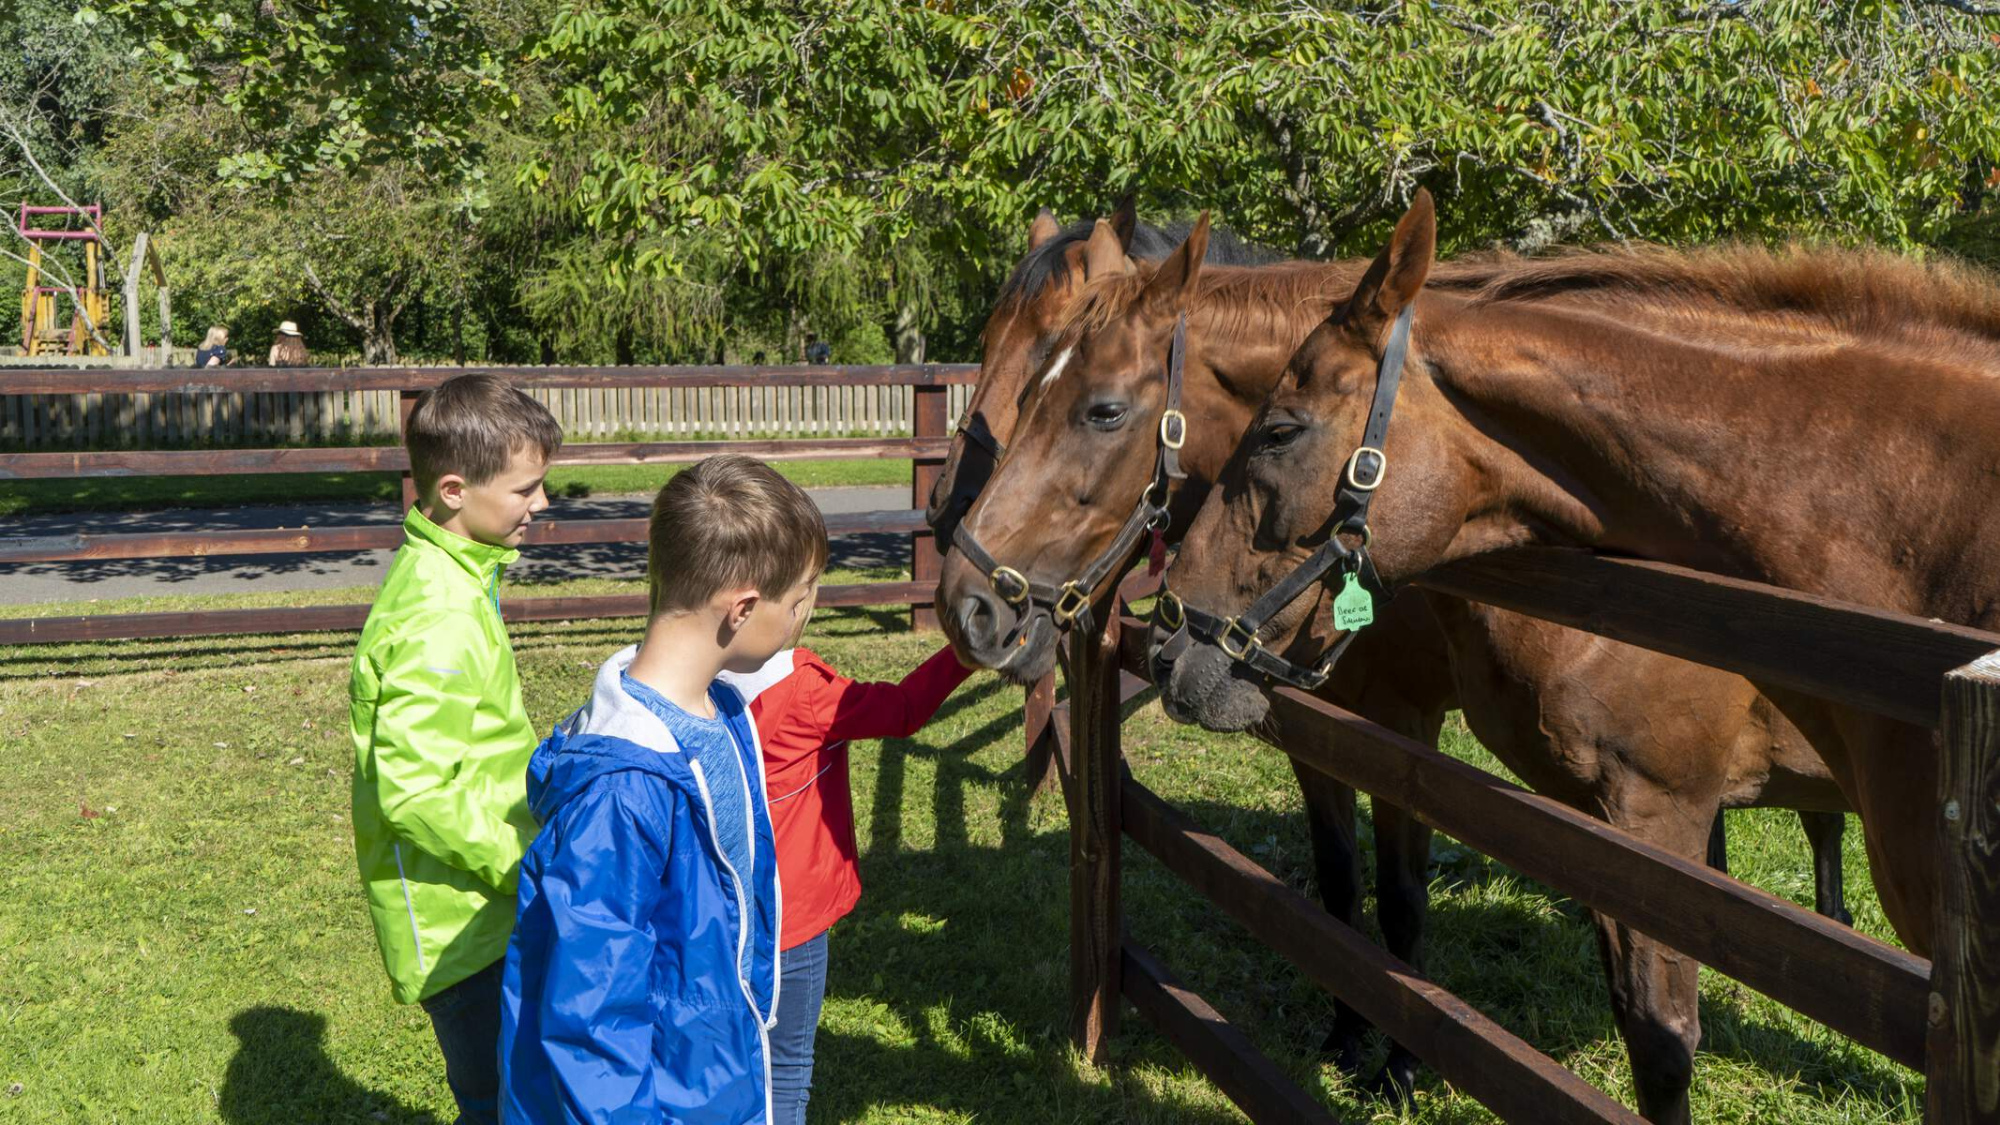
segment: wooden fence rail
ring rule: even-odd
[[[713,390],[774,402],[832,401],[841,391],[894,391],[909,401],[896,423],[911,430],[911,437],[800,437],[778,440],[565,443],[556,464],[667,464],[692,462],[721,452],[743,453],[769,460],[907,458],[913,463],[910,507],[827,518],[829,534],[907,533],[911,547],[911,581],[824,588],[820,605],[908,605],[919,627],[936,625],[929,603],[940,563],[920,514],[948,449],[949,392],[968,390],[977,366],[931,364],[875,367],[507,368],[440,368],[149,370],[7,369],[4,385],[24,393],[78,397],[313,395],[389,394],[401,416],[420,389],[472,370],[496,374],[536,394],[626,395],[660,390],[683,396]],[[383,471],[403,473],[405,506],[414,495],[407,457],[399,446],[0,453],[0,480],[160,475]],[[0,565],[166,557],[353,551],[392,548],[402,541],[399,525],[349,527],[0,538]],[[365,621],[366,605],[294,609],[81,616],[0,621],[0,645],[355,628]],[[543,598],[502,603],[509,621],[644,614],[643,597]],[[533,525],[525,545],[644,542],[646,520],[551,521]],[[764,417],[780,429],[806,421],[780,412]]]
[[[0,368],[0,446],[25,451],[68,448],[246,445],[251,443],[344,444],[395,437],[399,424],[398,387],[361,389],[268,389],[116,391],[102,370],[75,371],[93,384],[86,393],[37,392],[35,388],[56,385],[34,369]],[[722,368],[645,370],[690,372],[665,385],[527,386],[528,393],[543,403],[573,439],[630,437],[707,438],[886,436],[912,434],[916,396],[912,385],[826,380],[810,373],[878,369],[780,367],[757,370],[807,373],[798,380],[692,386],[693,372],[731,370]],[[146,385],[237,386],[226,378],[252,369],[147,371]],[[466,368],[422,367],[367,370],[434,373],[440,379],[467,369],[535,379],[552,369],[535,367]],[[959,416],[972,391],[970,383],[951,383],[946,393],[948,415]]]
[[[410,466],[404,449],[398,447],[315,447],[301,448],[0,454],[0,480],[165,475],[232,475],[242,473],[352,472],[406,471]],[[701,441],[564,445],[552,463],[558,465],[652,464],[691,463],[722,452],[744,453],[767,460],[908,458],[941,461],[950,444],[943,436],[893,439],[836,439],[769,441]]]
[[[1927,1122],[2000,1122],[2000,766],[2000,636],[1663,565],[1552,549],[1486,554],[1427,574],[1419,583],[1940,729],[1946,756],[1938,818],[1949,861],[1934,964],[1682,858],[1301,692],[1277,688],[1264,738],[1305,766],[1411,812],[1427,824],[1928,1076]],[[1106,934],[1129,946],[1118,888],[1121,836],[1129,836],[1310,977],[1507,1121],[1637,1121],[1631,1112],[1395,959],[1188,820],[1122,771],[1119,707],[1145,688],[1144,623],[1112,615],[1103,633],[1068,638],[1069,702],[1054,704],[1052,679],[1030,689],[1027,706],[1029,758],[1053,757],[1071,810],[1072,1026],[1079,1048],[1101,1061],[1117,1021],[1116,996],[1149,993],[1141,1009],[1227,1092],[1270,1065],[1220,1033],[1195,1038],[1187,1027],[1201,999],[1181,986],[1166,1006],[1150,978],[1135,985],[1123,979],[1139,959],[1105,954]],[[1230,1094],[1257,1122],[1299,1119],[1284,1100],[1250,1100]]]

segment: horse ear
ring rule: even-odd
[[[1140,297],[1141,306],[1153,314],[1170,317],[1186,310],[1193,293],[1204,257],[1210,229],[1208,212],[1204,211],[1190,231],[1185,242],[1162,263]]]
[[[1030,228],[1028,239],[1028,246],[1030,251],[1037,249],[1059,233],[1059,225],[1052,211],[1045,207],[1040,209]]]
[[[1098,219],[1086,244],[1083,266],[1086,281],[1094,281],[1126,270],[1127,266],[1125,251],[1116,232],[1111,223],[1103,219]]]
[[[1406,213],[1398,223],[1388,245],[1367,270],[1348,302],[1333,314],[1353,330],[1373,340],[1383,324],[1395,318],[1422,290],[1435,257],[1436,235],[1435,208],[1429,190],[1420,188]]]
[[[1120,199],[1109,220],[1120,241],[1121,246],[1128,255],[1136,228],[1136,216],[1135,195],[1129,192]]]

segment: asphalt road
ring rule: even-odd
[[[0,604],[22,604],[179,593],[217,593],[369,586],[379,583],[393,552],[382,550],[364,552],[194,557],[0,565]],[[313,504],[121,513],[81,513],[0,520],[0,537],[381,525],[400,523],[401,513],[387,504]],[[506,577],[508,585],[517,587],[581,577],[644,578],[646,551],[643,543],[538,546],[525,549]],[[853,567],[907,564],[909,539],[903,534],[869,533],[833,539],[832,565]],[[822,511],[830,514],[909,508],[908,487],[810,489]],[[649,496],[554,499],[544,519],[641,518],[649,511]]]

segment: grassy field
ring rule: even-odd
[[[0,649],[0,721],[10,765],[0,807],[0,1122],[440,1125],[453,1117],[423,1013],[390,1003],[355,875],[349,822],[345,689],[351,634]],[[856,746],[854,783],[866,894],[834,933],[813,1120],[849,1122],[1221,1122],[1241,1119],[1225,1100],[1129,1012],[1109,1069],[1083,1064],[1065,1043],[1067,830],[1060,798],[1021,792],[1019,690],[978,676],[919,739]],[[1441,837],[1434,848],[1430,972],[1444,984],[1629,1104],[1625,1054],[1611,1027],[1590,929],[1573,903]],[[1331,1021],[1326,998],[1136,850],[1128,848],[1124,892],[1132,932],[1346,1120],[1451,1123],[1491,1120],[1476,1104],[1427,1074],[1409,1113],[1362,1095],[1314,1054]],[[1772,1123],[1916,1121],[1921,1080],[1713,972],[1705,975],[1695,1112],[1699,1121]],[[1137,776],[1309,894],[1310,858],[1295,787],[1282,756],[1249,742],[1172,726],[1148,703],[1128,723],[1128,753]],[[598,660],[632,638],[632,621],[523,626],[515,632],[529,710],[544,729],[581,700]],[[901,612],[823,612],[809,641],[837,666],[864,677],[898,676],[937,642],[901,629]],[[1732,864],[1739,875],[1799,902],[1811,901],[1809,858],[1795,818],[1776,812],[1732,814]],[[1849,903],[1865,931],[1886,934],[1855,831],[1848,834]],[[1454,721],[1448,749],[1487,768],[1497,767]],[[40,614],[132,608],[101,604],[35,608]],[[366,591],[325,591],[328,601],[364,599]],[[213,609],[242,599],[186,599]]]
[[[400,496],[400,474],[384,473],[303,473],[28,480],[0,482],[0,517],[82,511],[114,511],[196,507],[200,508],[304,502],[387,502]],[[549,495],[569,497],[653,492],[683,466],[667,465],[557,466],[547,477]],[[909,485],[912,464],[906,459],[808,460],[772,463],[786,476],[804,487]]]

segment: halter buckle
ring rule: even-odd
[[[1088,593],[1080,588],[1074,580],[1064,584],[1051,610],[1051,616],[1058,627],[1065,626],[1090,606],[1090,600]]]
[[[1178,631],[1186,625],[1186,619],[1183,604],[1176,594],[1169,589],[1163,588],[1158,596],[1155,607],[1154,614],[1159,623],[1165,626],[1171,631]]]
[[[1300,687],[1307,691],[1315,691],[1329,679],[1335,662],[1334,654],[1330,654],[1298,677]]]
[[[1003,565],[995,568],[988,577],[990,587],[1010,605],[1019,605],[1030,596],[1030,583],[1023,574],[1013,568]]]
[[[1187,419],[1183,412],[1177,409],[1169,409],[1162,415],[1159,432],[1160,443],[1167,449],[1178,451],[1184,446],[1187,432]]]
[[[1254,632],[1243,627],[1237,618],[1233,617],[1225,622],[1217,642],[1226,654],[1236,660],[1243,660],[1253,648],[1261,648],[1261,644],[1256,638]],[[1231,647],[1231,637],[1238,634],[1242,635],[1242,640],[1236,648]]]
[[[1344,470],[1344,478],[1349,488],[1361,492],[1370,492],[1378,488],[1386,472],[1386,456],[1381,449],[1365,445],[1357,448],[1351,456]],[[1362,462],[1364,453],[1374,457],[1372,468],[1366,471],[1367,480],[1362,479],[1363,469]]]

